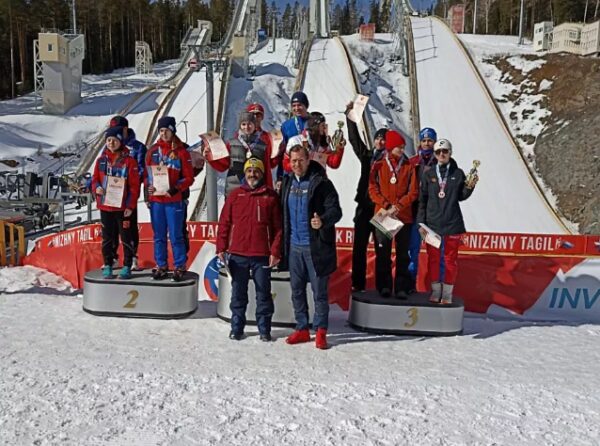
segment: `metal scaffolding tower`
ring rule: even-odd
[[[149,46],[146,42],[142,41],[135,41],[135,63],[136,73],[141,74],[147,74],[153,72],[153,63],[152,54]]]

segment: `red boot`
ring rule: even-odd
[[[321,349],[328,349],[327,338],[326,340],[327,330],[323,328],[319,328],[316,333],[316,337],[315,344],[316,348]]]
[[[294,331],[291,335],[286,338],[286,343],[291,344],[291,345],[296,344],[310,342],[310,333],[308,329],[301,329],[303,330],[298,330]]]

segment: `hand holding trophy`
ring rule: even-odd
[[[470,189],[473,189],[476,185],[479,179],[478,174],[478,167],[479,167],[481,163],[478,159],[473,161],[473,166],[469,172],[465,181],[465,186]]]
[[[344,141],[344,146],[345,144],[344,137],[342,129],[344,125],[344,121],[338,121],[337,123],[337,127],[338,127],[331,138],[331,141],[332,151],[336,151],[339,147]]]

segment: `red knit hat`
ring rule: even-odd
[[[264,108],[261,104],[257,103],[252,103],[247,106],[246,111],[252,113],[259,113],[263,115],[264,117],[265,111],[264,113]]]
[[[393,130],[389,130],[385,135],[385,146],[386,150],[390,151],[397,147],[403,147],[407,144],[404,138],[399,132]]]

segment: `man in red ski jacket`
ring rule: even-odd
[[[275,191],[264,184],[265,167],[262,161],[256,158],[250,158],[244,165],[245,183],[230,193],[227,197],[219,221],[217,241],[217,254],[221,262],[227,264],[231,272],[232,280],[232,294],[230,308],[232,313],[230,339],[242,340],[246,321],[246,310],[248,302],[248,284],[251,270],[256,292],[256,318],[261,340],[266,342],[271,341],[271,320],[274,310],[273,300],[271,296],[271,268],[278,264],[281,258],[282,214],[278,196]]]

